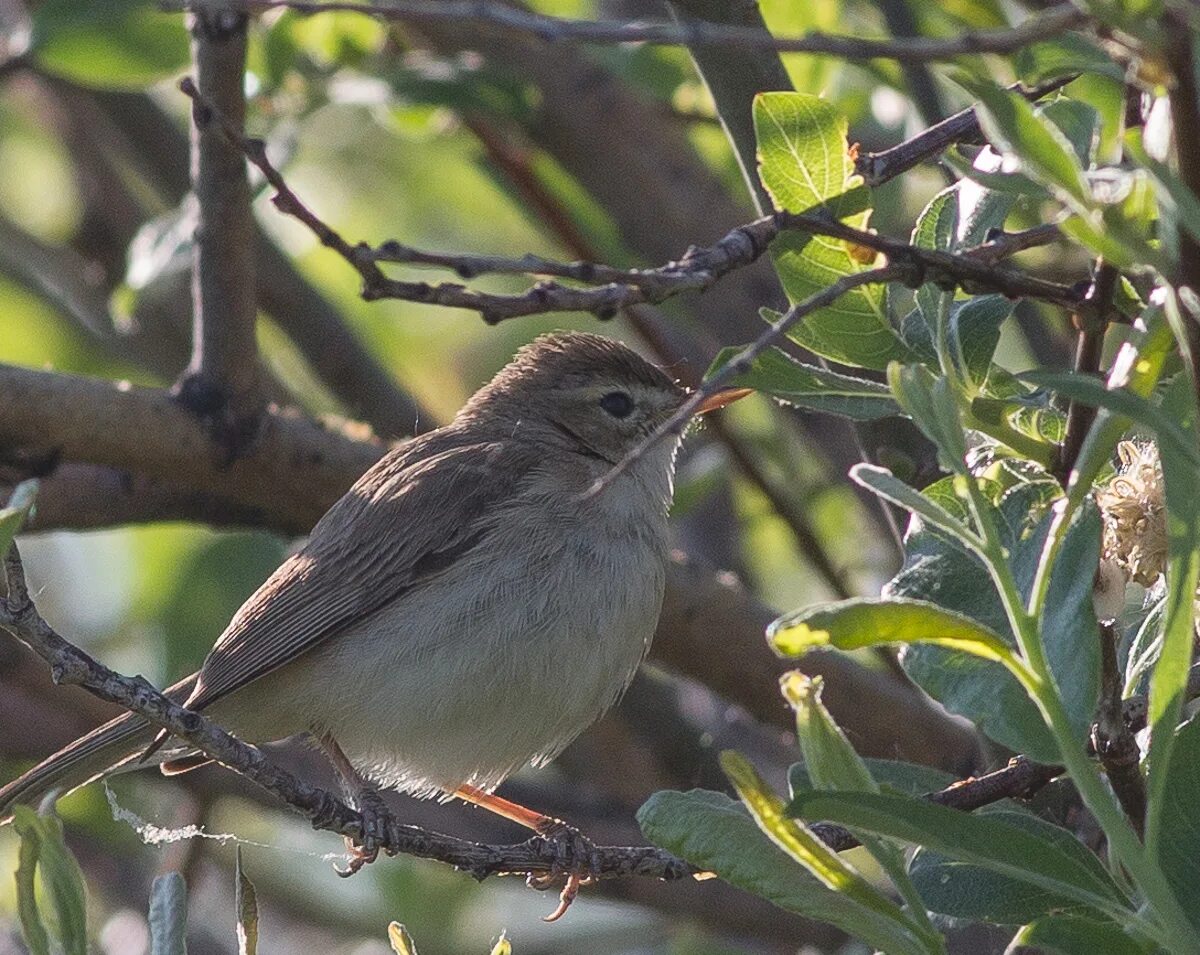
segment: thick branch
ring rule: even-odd
[[[193,273],[193,354],[188,368],[176,387],[180,401],[209,422],[230,459],[236,458],[255,437],[261,405],[257,379],[255,246],[250,187],[244,162],[226,138],[197,118],[192,134],[191,175],[197,210]],[[198,87],[230,123],[240,129],[245,119],[244,80],[247,14],[215,7],[191,14],[192,52]]]
[[[702,46],[824,54],[850,60],[895,59],[907,62],[939,61],[977,53],[1010,53],[1085,23],[1086,17],[1071,4],[1062,3],[1030,18],[1016,27],[964,33],[952,38],[865,39],[816,33],[794,38],[776,38],[753,28],[709,24],[702,21],[639,24],[561,19],[482,0],[448,0],[434,4],[423,0],[381,0],[377,4],[344,0],[236,0],[235,8],[256,12],[283,9],[312,14],[330,11],[356,12],[386,20],[419,23],[452,21],[493,26],[547,41]],[[167,9],[196,9],[209,4],[168,2]]]

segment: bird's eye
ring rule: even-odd
[[[621,391],[615,391],[604,394],[599,400],[599,404],[604,411],[616,418],[625,418],[633,411],[634,401],[630,395]]]

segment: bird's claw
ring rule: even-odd
[[[566,881],[559,895],[559,903],[553,912],[542,919],[547,922],[554,922],[563,916],[577,896],[581,887],[595,882],[598,861],[594,844],[574,828],[559,820],[555,820],[538,831],[539,836],[554,847],[555,855],[550,872],[538,874],[530,874],[527,878],[527,885],[541,891],[551,888],[565,875]]]
[[[357,807],[362,818],[362,836],[358,839],[345,837],[349,860],[345,868],[334,865],[335,873],[344,878],[348,878],[377,859],[381,848],[389,855],[394,855],[393,851],[385,847],[387,828],[390,817],[385,803],[378,793],[372,789],[364,788],[356,794]]]

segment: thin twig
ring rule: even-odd
[[[802,37],[778,38],[747,28],[708,24],[701,21],[636,23],[561,19],[486,0],[448,0],[434,4],[425,0],[382,0],[376,3],[335,0],[314,3],[307,0],[234,0],[233,7],[258,13],[284,9],[305,15],[327,12],[354,12],[388,21],[421,22],[452,21],[485,24],[536,37],[546,42],[641,43],[656,45],[720,47],[821,54],[852,60],[894,59],[914,63],[946,60],[965,55],[985,53],[1007,54],[1084,24],[1088,18],[1070,3],[1061,3],[1008,28],[965,32],[953,38],[868,39],[811,33]],[[167,10],[196,9],[210,5],[200,0],[170,0],[162,5]]]
[[[1101,672],[1101,694],[1096,720],[1091,729],[1091,746],[1103,765],[1111,786],[1127,816],[1139,835],[1143,834],[1146,810],[1146,790],[1139,766],[1141,754],[1137,741],[1124,716],[1123,702],[1121,698],[1122,682],[1118,666],[1117,647],[1120,637],[1116,628],[1111,623],[1100,626]]]
[[[1071,317],[1078,330],[1073,366],[1074,373],[1092,376],[1099,372],[1107,321],[1120,272],[1112,265],[1098,260],[1095,276],[1086,298],[1095,306],[1095,312],[1090,316],[1075,314]],[[1068,406],[1064,439],[1056,454],[1052,471],[1064,488],[1075,465],[1087,434],[1098,411],[1094,406],[1072,400]]]
[[[197,712],[189,711],[170,700],[143,679],[126,677],[107,668],[61,637],[42,617],[30,599],[19,554],[14,545],[4,562],[9,595],[0,600],[0,624],[49,663],[56,684],[81,686],[93,694],[137,714],[242,775],[308,818],[315,827],[361,841],[364,832],[362,815],[331,793],[311,785],[272,763],[259,749],[240,741]],[[480,879],[499,874],[542,874],[555,871],[555,847],[539,837],[511,846],[483,845],[388,820],[381,849],[445,862]],[[663,850],[653,847],[596,847],[592,861],[598,878],[638,875],[670,880],[684,877],[696,870]]]
[[[588,497],[601,493],[624,471],[656,444],[668,436],[681,434],[704,400],[722,389],[731,380],[749,370],[755,359],[794,326],[810,314],[831,304],[851,290],[864,285],[882,283],[900,278],[904,273],[904,267],[892,265],[843,276],[832,284],[796,304],[777,320],[757,339],[705,381],[701,388],[696,388],[672,416],[636,446],[585,493]]]
[[[338,253],[361,274],[364,300],[391,298],[478,311],[488,324],[511,318],[557,311],[586,311],[606,319],[635,304],[655,304],[675,295],[708,288],[730,272],[757,261],[781,232],[790,230],[831,237],[884,253],[892,262],[906,265],[907,281],[915,285],[925,281],[960,286],[968,292],[984,291],[1041,300],[1078,310],[1090,308],[1076,288],[1000,268],[969,253],[959,254],[920,248],[837,222],[819,208],[803,213],[778,212],[736,228],[710,247],[690,248],[682,258],[655,269],[624,270],[588,263],[556,263],[543,259],[520,259],[421,252],[388,242],[377,251],[362,243],[353,245],[311,211],[292,190],[267,157],[263,141],[245,136],[200,96],[193,82],[185,77],[179,88],[204,107],[202,121],[216,121],[275,189],[274,205],[306,225],[323,244]],[[476,275],[488,271],[548,271],[583,281],[588,274],[608,283],[588,289],[543,281],[519,296],[485,293],[453,283],[430,284],[394,280],[383,274],[377,263],[389,257],[459,268]],[[619,275],[622,281],[606,281]]]

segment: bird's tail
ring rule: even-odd
[[[156,735],[157,729],[136,714],[126,713],[97,728],[46,759],[0,789],[0,827],[11,821],[13,806],[19,804],[36,805],[51,791],[61,789],[63,795],[120,769],[137,760]],[[176,702],[182,702],[190,692],[195,680],[194,675],[164,691]],[[149,765],[156,765],[161,759],[157,757]]]

